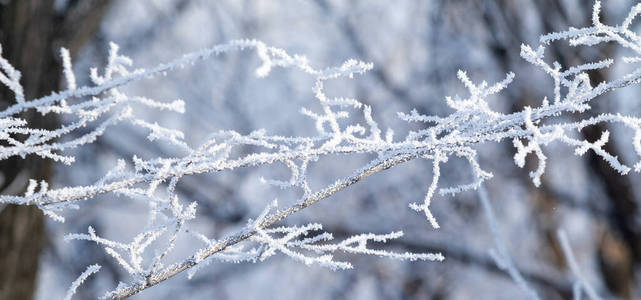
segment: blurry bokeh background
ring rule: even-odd
[[[497,82],[509,71],[516,72],[516,80],[502,94],[491,97],[491,107],[504,113],[516,111],[552,95],[552,80],[519,57],[521,42],[537,47],[539,34],[589,25],[593,1],[576,0],[435,0],[431,1],[233,0],[128,0],[92,1],[57,0],[51,9],[54,18],[72,18],[79,10],[88,17],[66,31],[88,33],[80,39],[58,38],[44,54],[53,56],[59,46],[75,47],[74,66],[80,84],[87,83],[88,68],[104,64],[110,40],[120,45],[121,53],[132,58],[135,66],[149,67],[199,49],[235,39],[254,38],[296,54],[306,55],[315,67],[335,66],[350,58],[373,62],[375,70],[347,81],[331,82],[328,94],[354,97],[373,107],[374,116],[382,127],[392,127],[400,137],[412,128],[397,119],[396,112],[416,109],[422,113],[441,115],[449,113],[444,97],[467,93],[456,77],[456,70],[466,70],[474,81]],[[281,255],[255,264],[211,264],[189,281],[183,274],[131,298],[145,299],[522,299],[525,295],[509,277],[495,265],[488,252],[494,243],[475,192],[434,199],[432,208],[442,227],[435,231],[422,215],[407,208],[409,202],[421,201],[432,177],[430,162],[417,160],[378,174],[284,221],[288,224],[319,222],[338,237],[365,232],[384,233],[403,229],[405,238],[380,247],[400,251],[443,251],[445,262],[398,262],[375,257],[344,255],[356,269],[336,272],[317,266],[306,266]],[[484,145],[479,148],[482,167],[495,175],[487,185],[509,251],[523,275],[544,299],[572,299],[572,278],[556,237],[556,229],[565,229],[584,273],[602,296],[615,299],[638,299],[641,295],[641,212],[641,175],[620,176],[594,155],[574,156],[573,149],[553,144],[548,149],[548,168],[540,188],[534,188],[527,173],[537,165],[533,158],[523,170],[514,165],[511,142]],[[160,100],[185,99],[185,115],[137,109],[136,113],[149,121],[182,130],[191,144],[196,145],[210,132],[231,128],[245,134],[260,128],[283,135],[308,134],[314,130],[314,123],[299,112],[301,107],[313,107],[312,78],[297,71],[278,69],[262,80],[253,75],[258,62],[253,53],[232,53],[126,87],[124,91]],[[94,299],[128,278],[126,273],[95,244],[63,241],[65,232],[85,232],[89,224],[106,237],[130,239],[145,222],[146,205],[110,195],[86,202],[79,211],[69,213],[64,225],[47,221],[37,278],[37,299],[61,299],[70,282],[90,264],[97,262],[104,268],[78,290],[77,299]],[[187,177],[178,187],[182,198],[198,201],[198,219],[193,226],[213,237],[221,237],[245,225],[248,219],[256,216],[274,197],[287,204],[296,194],[261,184],[259,177],[288,177],[287,168],[262,168]],[[119,125],[93,144],[76,150],[77,162],[70,167],[54,164],[53,178],[57,186],[91,184],[113,166],[118,158],[172,156],[180,153],[166,144],[149,142],[143,129]],[[566,66],[626,54],[618,47],[574,48],[560,42],[549,47],[545,56]],[[312,166],[312,189],[318,189],[367,162],[365,157],[332,158],[320,160]],[[641,115],[640,88],[630,87],[599,97],[594,114],[607,111]],[[608,149],[624,159],[631,156],[630,133],[615,127],[593,126],[580,133],[592,141],[606,128],[614,134]],[[601,20],[615,25],[623,19],[635,1],[605,0]],[[442,169],[444,186],[470,180],[465,162],[453,160]],[[596,84],[626,71],[623,65],[590,74]],[[173,255],[178,259],[195,247],[184,241]],[[0,7],[12,5],[12,1],[0,1]]]

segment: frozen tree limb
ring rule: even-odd
[[[92,143],[110,127],[123,121],[148,130],[149,141],[162,140],[174,146],[182,155],[177,157],[146,159],[133,156],[130,169],[124,159],[94,184],[85,186],[50,188],[47,182],[30,181],[26,194],[20,196],[0,195],[0,204],[35,205],[56,221],[65,221],[60,213],[96,196],[111,193],[147,203],[149,207],[147,226],[129,242],[121,242],[100,236],[90,227],[87,234],[69,234],[67,240],[85,240],[97,243],[132,276],[131,282],[121,284],[104,298],[118,299],[130,296],[183,272],[213,261],[258,261],[280,252],[306,264],[318,264],[335,269],[349,268],[350,263],[334,261],[328,253],[338,251],[382,256],[396,259],[441,261],[444,257],[438,253],[393,253],[367,248],[367,242],[398,238],[401,234],[377,235],[369,234],[353,236],[337,244],[315,244],[330,237],[328,232],[309,239],[304,236],[313,230],[319,230],[319,225],[272,227],[287,217],[337,193],[369,176],[408,161],[420,158],[432,161],[432,178],[422,204],[411,203],[409,207],[424,214],[432,227],[439,228],[437,218],[430,208],[434,195],[446,196],[477,189],[497,245],[495,257],[500,268],[504,268],[531,299],[539,299],[511,262],[501,237],[482,183],[493,175],[482,169],[476,157],[476,147],[485,143],[511,140],[516,150],[514,162],[524,168],[526,155],[533,154],[538,158],[538,168],[529,174],[535,186],[539,186],[546,167],[545,146],[557,141],[573,148],[578,156],[591,150],[621,174],[641,171],[641,118],[612,113],[568,123],[560,117],[589,110],[594,99],[612,90],[637,83],[641,80],[641,67],[613,81],[592,87],[586,71],[610,67],[615,61],[610,59],[570,67],[544,60],[545,45],[565,39],[572,45],[592,46],[606,42],[614,42],[633,51],[640,56],[624,59],[625,64],[641,61],[641,38],[627,28],[640,10],[635,6],[621,26],[608,26],[599,21],[600,3],[594,5],[593,26],[542,36],[538,48],[522,44],[521,57],[550,76],[553,86],[553,102],[543,99],[540,106],[524,107],[522,111],[506,114],[491,109],[489,98],[505,89],[517,76],[510,72],[498,83],[476,82],[463,70],[456,74],[469,93],[468,98],[448,97],[444,100],[453,112],[444,116],[426,116],[414,111],[397,115],[406,122],[420,122],[424,127],[395,140],[392,129],[383,130],[372,115],[372,109],[355,99],[326,96],[324,88],[328,80],[349,79],[373,69],[372,64],[351,59],[340,65],[327,68],[314,68],[304,56],[293,55],[255,40],[239,40],[191,53],[172,61],[147,69],[132,69],[133,61],[120,53],[117,45],[111,42],[105,70],[91,69],[92,85],[77,87],[68,51],[60,50],[68,89],[38,99],[24,100],[19,73],[4,58],[0,58],[0,82],[14,93],[16,103],[0,113],[0,160],[15,156],[35,155],[69,164],[73,163],[74,157],[61,154],[66,150]],[[260,129],[245,135],[230,130],[213,133],[196,146],[186,143],[183,132],[137,118],[130,104],[135,103],[154,109],[184,112],[184,102],[178,100],[168,103],[126,94],[118,89],[127,84],[160,75],[219,54],[245,49],[253,49],[262,64],[255,70],[258,77],[265,77],[276,67],[295,69],[315,79],[312,90],[320,109],[302,108],[301,112],[310,118],[316,130],[313,135],[288,137],[270,134]],[[182,204],[175,186],[185,176],[276,164],[285,164],[291,173],[289,180],[263,180],[281,188],[296,188],[303,192],[296,203],[280,210],[276,204],[269,204],[258,218],[239,231],[219,240],[213,240],[189,230],[189,222],[196,218],[197,202]],[[603,149],[611,136],[605,131],[599,140],[592,142],[575,138],[572,132],[588,126],[606,122],[622,124],[634,133],[632,144],[639,159],[631,168]],[[314,192],[307,181],[310,176],[308,166],[323,156],[365,154],[373,158],[367,164],[350,175]],[[453,156],[465,159],[471,167],[474,179],[471,183],[443,188],[439,186],[440,168]],[[54,130],[34,129],[16,115],[27,110],[73,116],[77,120]],[[207,246],[178,262],[165,266],[165,259],[175,246],[178,236],[189,232]],[[89,126],[98,123],[91,131],[67,141],[55,141]],[[349,115],[355,111],[363,116],[364,123],[350,122]],[[254,152],[238,154],[235,149],[251,145]],[[149,250],[156,250],[150,261],[144,259]],[[245,250],[248,243],[257,243],[260,247]],[[314,251],[322,254],[315,256],[303,251]],[[154,243],[165,238],[165,243]]]
[[[307,207],[338,192],[343,189],[371,175],[379,172],[398,164],[411,160],[413,157],[409,155],[387,159],[378,159],[349,177],[338,181],[332,185],[303,199],[296,204],[284,209],[263,217],[252,226],[247,227],[243,230],[219,240],[210,246],[180,263],[169,266],[156,274],[148,280],[130,286],[124,285],[109,294],[105,295],[105,299],[121,299],[130,296],[170,278],[186,270],[195,266],[208,257],[224,250],[229,247],[245,240],[258,233],[256,228],[266,228]]]

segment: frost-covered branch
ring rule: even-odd
[[[96,264],[87,267],[87,269],[80,275],[78,277],[72,284],[67,291],[67,293],[64,299],[65,300],[71,300],[72,296],[76,293],[77,289],[87,278],[93,274],[98,272],[100,270],[101,266]]]
[[[423,213],[433,228],[439,228],[438,218],[430,209],[433,198],[481,188],[484,181],[493,177],[490,172],[483,170],[477,159],[477,145],[511,140],[516,150],[513,161],[523,168],[527,155],[534,154],[538,159],[538,168],[529,175],[537,187],[546,169],[545,146],[558,141],[573,148],[578,156],[592,150],[620,173],[641,172],[641,119],[613,112],[568,123],[567,115],[587,112],[598,96],[615,89],[637,83],[641,80],[641,67],[613,81],[592,86],[587,71],[609,67],[616,62],[610,59],[573,66],[565,66],[544,60],[545,48],[551,42],[567,41],[572,45],[594,46],[601,43],[612,42],[629,49],[637,55],[623,59],[624,63],[641,63],[641,38],[628,28],[640,9],[636,5],[620,26],[603,25],[599,20],[600,2],[594,6],[593,26],[544,35],[538,48],[522,44],[521,57],[550,76],[553,87],[552,102],[544,98],[539,106],[525,107],[519,112],[505,114],[491,109],[490,98],[505,89],[517,76],[510,72],[498,83],[476,82],[463,70],[456,74],[469,93],[468,98],[448,97],[444,100],[453,112],[444,116],[420,115],[416,110],[397,114],[403,121],[421,123],[424,127],[397,138],[392,130],[377,123],[371,108],[355,99],[325,95],[326,81],[350,79],[373,68],[372,64],[350,59],[336,67],[314,68],[304,56],[293,55],[255,40],[239,40],[191,53],[170,62],[147,69],[131,69],[133,62],[119,53],[116,44],[110,44],[107,66],[101,73],[96,68],[90,71],[91,85],[77,86],[68,51],[61,50],[63,69],[68,89],[39,99],[25,100],[19,73],[4,59],[0,59],[0,81],[14,93],[16,103],[0,113],[0,159],[16,156],[36,155],[70,164],[74,158],[62,153],[66,150],[90,143],[116,123],[126,122],[149,131],[149,141],[162,140],[176,147],[183,155],[178,157],[145,159],[134,156],[131,162],[120,160],[116,166],[93,184],[84,186],[51,188],[47,182],[31,181],[25,194],[20,196],[0,195],[0,204],[36,205],[55,220],[65,221],[60,212],[100,195],[111,193],[149,204],[148,223],[130,242],[121,242],[100,236],[90,227],[87,234],[70,234],[68,240],[87,240],[101,245],[132,277],[131,283],[122,283],[105,298],[121,298],[132,295],[187,270],[198,268],[212,261],[258,261],[280,252],[306,264],[318,264],[335,269],[349,268],[350,263],[334,261],[328,253],[340,251],[411,260],[443,260],[440,254],[389,253],[367,247],[368,242],[400,237],[400,233],[385,235],[358,235],[336,244],[320,244],[329,240],[328,232],[305,238],[310,232],[320,230],[320,225],[274,227],[283,219],[374,174],[408,161],[421,158],[432,162],[432,178],[422,202],[409,204],[410,208]],[[245,135],[230,130],[213,133],[195,146],[187,142],[183,132],[135,117],[131,104],[136,103],[150,108],[184,112],[184,103],[179,100],[167,103],[137,96],[129,96],[119,90],[121,86],[156,76],[219,54],[244,49],[254,50],[261,63],[255,73],[261,78],[277,67],[295,69],[315,79],[312,88],[317,105],[300,109],[315,130],[313,135],[288,137],[257,130]],[[213,240],[190,230],[188,223],[196,217],[197,202],[183,203],[176,192],[176,185],[186,176],[276,164],[287,166],[291,174],[288,179],[262,179],[265,183],[296,190],[300,195],[296,203],[283,209],[269,203],[262,215],[241,230],[222,239]],[[634,133],[632,144],[638,157],[631,168],[603,148],[611,136],[606,130],[598,141],[591,142],[577,138],[573,133],[585,127],[605,122],[622,124]],[[311,175],[308,167],[323,156],[365,154],[372,158],[366,165],[314,192],[308,181]],[[453,157],[463,158],[471,167],[473,178],[471,182],[451,187],[442,187],[439,183],[441,167]],[[29,110],[73,116],[76,121],[54,130],[33,129],[18,114]],[[183,260],[166,266],[166,256],[174,249],[178,236],[190,233],[207,245]],[[74,138],[71,134],[91,124],[98,123],[89,133]],[[351,114],[362,114],[362,122],[351,121]],[[518,271],[506,266],[514,278],[519,281]],[[161,246],[150,256],[151,244]],[[505,262],[507,255],[505,251],[498,252]],[[237,151],[242,148],[251,148],[252,152]],[[62,136],[71,139],[59,141]]]
[[[397,259],[414,261],[418,260],[441,261],[445,258],[439,253],[435,254],[429,253],[397,253],[367,248],[367,242],[379,242],[384,243],[390,239],[396,239],[402,237],[403,232],[395,232],[388,234],[379,235],[370,233],[352,236],[337,244],[320,244],[319,242],[332,240],[333,236],[329,233],[325,232],[307,238],[311,231],[319,231],[323,229],[321,224],[314,223],[303,226],[283,227],[264,229],[256,227],[257,234],[252,236],[251,240],[260,243],[264,245],[264,249],[258,259],[263,260],[274,255],[277,251],[302,262],[308,265],[313,264],[318,264],[334,270],[341,269],[350,269],[354,267],[347,262],[334,261],[332,255],[327,254],[340,251],[349,253],[373,255]],[[321,256],[314,256],[306,255],[300,252],[295,252],[294,247],[319,254]]]
[[[371,175],[389,168],[400,163],[408,161],[416,157],[406,155],[385,159],[378,159],[359,170],[352,175],[338,181],[332,185],[325,188],[309,196],[305,196],[297,203],[284,209],[269,213],[273,209],[271,204],[264,210],[263,214],[248,226],[234,234],[228,236],[211,243],[209,247],[200,250],[195,254],[183,261],[179,263],[171,265],[158,272],[145,280],[130,285],[124,284],[120,286],[114,291],[107,294],[104,298],[111,299],[120,299],[130,296],[170,278],[201,263],[206,262],[208,257],[221,253],[230,247],[244,241],[258,233],[257,228],[267,228],[275,224],[293,214],[321,200],[325,199]],[[430,257],[434,257],[434,260],[438,260],[440,254],[428,255]],[[207,240],[205,237],[200,240]]]

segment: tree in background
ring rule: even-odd
[[[69,48],[72,55],[76,55],[82,46],[94,36],[109,5],[109,0],[85,1],[69,1],[62,7],[56,8],[53,1],[27,0],[0,1],[0,45],[2,45],[2,56],[21,71],[25,98],[34,99],[58,89],[61,77],[59,62],[54,55],[62,45]],[[18,206],[10,204],[3,206],[0,215],[0,295],[0,299],[32,299],[35,289],[39,257],[46,239],[43,215],[37,207],[29,206]],[[26,159],[13,157],[0,161],[0,193],[12,195],[23,193],[26,187],[25,179],[52,180],[53,166],[50,160],[33,157]],[[55,115],[42,116],[32,111],[21,115],[34,128],[53,129],[58,122]],[[1,108],[5,109],[12,104],[14,97],[11,90],[3,88],[0,92]]]

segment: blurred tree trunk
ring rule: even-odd
[[[0,0],[0,42],[2,46],[2,56],[11,62],[22,74],[21,82],[24,86],[25,98],[32,99],[48,94],[52,91],[58,90],[61,77],[61,72],[56,53],[60,46],[68,47],[73,56],[94,33],[109,5],[108,0],[90,1],[68,1],[66,7],[54,10],[54,1],[40,0]],[[43,215],[36,207],[9,205],[1,208],[0,217],[0,299],[32,299],[36,289],[36,279],[39,256],[44,244],[45,232]],[[51,161],[30,156],[25,159],[13,158],[0,162],[0,192],[4,194],[18,194],[24,191],[27,179],[50,180],[53,173],[53,166]],[[54,115],[43,116],[34,112],[21,115],[35,128],[53,129],[58,123]],[[3,109],[12,104],[14,95],[7,88],[1,88],[0,93],[0,108]]]

